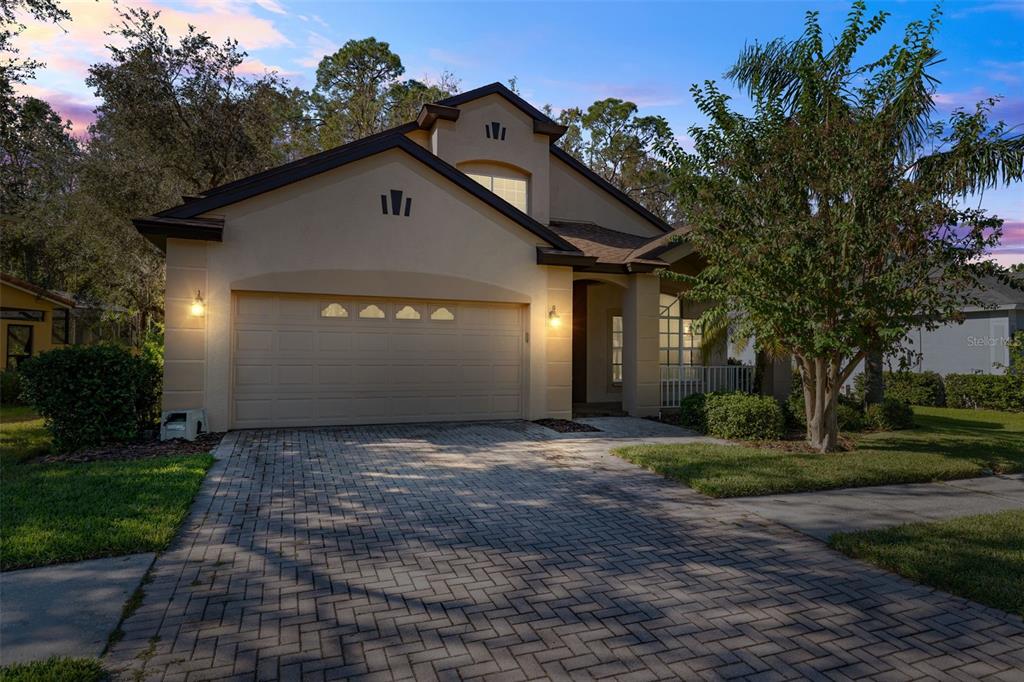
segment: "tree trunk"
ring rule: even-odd
[[[799,358],[805,404],[805,413],[807,424],[807,438],[811,446],[823,453],[836,451],[838,444],[838,427],[836,409],[838,403],[839,379],[839,357]]]
[[[866,354],[864,362],[865,382],[865,391],[864,402],[866,405],[877,404],[881,404],[884,398],[883,357],[881,353],[872,351]]]

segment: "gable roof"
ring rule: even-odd
[[[33,284],[27,281],[9,274],[0,272],[0,282],[7,285],[34,295],[38,298],[46,300],[64,307],[71,308],[75,307],[75,301],[59,294]]]
[[[215,224],[197,225],[195,219],[202,214],[258,195],[391,149],[401,150],[438,173],[464,190],[551,245],[563,250],[576,250],[573,246],[553,231],[488,190],[454,167],[407,138],[402,131],[396,130],[361,140],[228,184],[150,217],[132,220],[137,229],[148,237],[164,238],[168,237],[210,239],[199,234],[217,228]]]
[[[400,148],[561,251],[575,251],[574,247],[557,233],[483,188],[456,168],[407,138],[406,134],[418,129],[429,129],[437,119],[458,120],[458,106],[491,95],[499,95],[534,120],[534,132],[550,136],[550,153],[663,232],[672,232],[671,226],[591,170],[584,164],[554,143],[567,129],[500,83],[492,83],[424,106],[417,120],[230,182],[208,189],[200,195],[184,197],[182,204],[133,221],[138,231],[162,248],[166,238],[221,240],[222,220],[196,218],[202,213],[231,204],[389,149]]]
[[[437,104],[448,107],[456,107],[471,101],[495,94],[504,98],[529,117],[534,120],[534,133],[550,135],[552,143],[566,132],[567,127],[557,123],[541,111],[530,104],[501,83],[496,82],[478,88],[461,93],[439,101]]]

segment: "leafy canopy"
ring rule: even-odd
[[[793,41],[776,40],[747,46],[726,76],[750,97],[752,114],[741,114],[712,80],[691,89],[697,104],[710,123],[690,128],[694,152],[675,150],[675,184],[693,227],[692,240],[709,265],[693,282],[692,296],[716,302],[703,321],[716,322],[739,310],[735,323],[741,335],[754,337],[758,346],[794,355],[800,367],[806,395],[810,441],[825,450],[835,447],[835,406],[839,388],[866,353],[893,350],[918,324],[936,325],[969,304],[980,304],[976,292],[980,277],[998,270],[985,254],[1000,241],[1001,221],[980,209],[963,207],[964,196],[994,185],[1019,180],[1024,172],[1024,137],[988,119],[995,99],[982,100],[972,111],[957,110],[946,122],[935,116],[935,67],[940,61],[935,42],[941,12],[907,25],[903,41],[872,60],[857,59],[866,42],[880,31],[888,15],[883,12],[868,18],[863,2],[855,2],[839,39],[827,46],[815,11],[807,13],[804,35]]]

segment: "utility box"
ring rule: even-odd
[[[198,434],[204,432],[206,425],[205,409],[188,409],[190,410],[166,411],[162,414],[160,433],[160,440],[167,440],[179,438],[189,440],[194,440]]]

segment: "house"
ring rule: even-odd
[[[933,371],[943,375],[954,373],[1002,374],[1010,362],[1008,343],[1016,332],[1024,332],[1024,274],[1014,273],[1010,275],[1012,285],[992,277],[986,277],[976,294],[982,305],[963,306],[956,318],[931,330],[920,327],[911,330],[901,351],[884,358],[885,370],[900,370],[901,358],[909,364],[909,371],[918,372]],[[846,384],[846,389],[852,391],[855,376],[863,371],[861,365]]]
[[[0,273],[0,354],[2,358],[2,370],[13,369],[24,359],[56,347],[61,347],[70,343],[72,335],[70,318],[75,302],[65,296],[42,288],[6,273]]]
[[[167,253],[164,410],[205,408],[210,429],[457,420],[571,418],[574,403],[614,403],[631,415],[655,415],[688,382],[703,381],[710,365],[726,366],[724,351],[703,348],[690,323],[701,311],[680,304],[680,287],[657,276],[660,267],[693,272],[703,266],[685,237],[554,144],[566,129],[502,85],[493,84],[424,106],[414,122],[183,199],[180,205],[134,221],[137,229]]]

